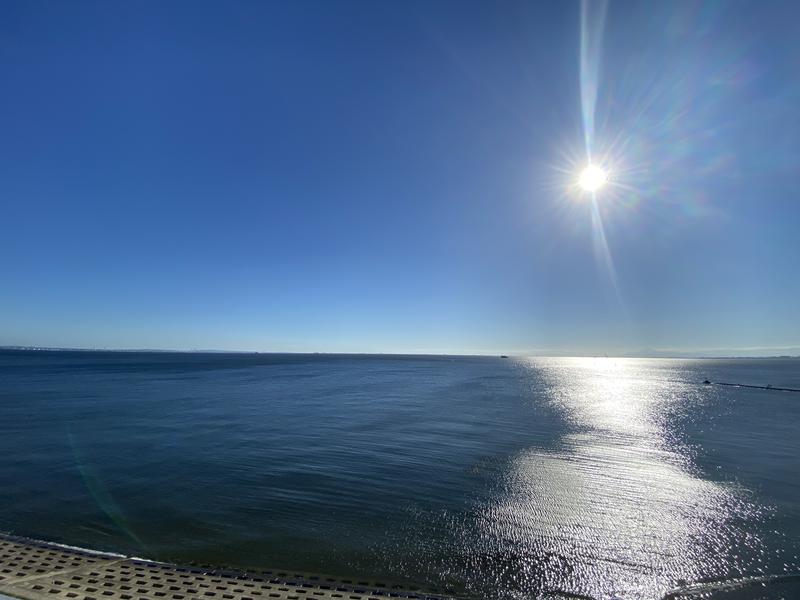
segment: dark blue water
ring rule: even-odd
[[[566,592],[596,597],[655,598],[682,582],[798,571],[800,550],[800,393],[698,385],[705,379],[800,388],[800,360],[515,359],[451,357],[199,354],[4,351],[0,353],[0,531],[165,560],[294,570],[416,583],[484,597],[523,598]]]

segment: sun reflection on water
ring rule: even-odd
[[[672,428],[676,411],[686,410],[686,389],[677,394],[676,383],[654,377],[644,361],[608,359],[582,359],[550,361],[538,359],[530,366],[535,377],[544,379],[553,404],[571,424],[571,431],[556,450],[531,449],[516,456],[506,476],[504,493],[484,512],[483,529],[498,551],[514,557],[515,568],[529,576],[529,589],[567,591],[602,598],[617,594],[626,598],[656,598],[682,582],[711,576],[726,577],[738,574],[737,547],[758,545],[758,540],[736,527],[737,519],[755,517],[758,511],[736,487],[702,479],[692,471],[691,448],[681,443]]]

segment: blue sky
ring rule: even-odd
[[[737,349],[753,354],[800,346],[800,117],[800,36],[795,35],[800,6],[792,2],[650,3],[458,2],[4,2],[0,8],[0,344],[84,347],[303,351],[621,353],[650,349]],[[609,172],[610,181],[594,198],[574,186],[588,153]]]

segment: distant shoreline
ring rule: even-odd
[[[86,353],[153,354],[218,354],[251,355],[344,356],[387,356],[452,357],[499,357],[500,353],[459,354],[415,352],[331,352],[309,351],[258,351],[236,350],[198,349],[181,350],[177,349],[157,349],[139,348],[129,349],[107,348],[88,348],[0,345],[0,352],[63,352]],[[716,355],[662,354],[584,355],[509,353],[510,358],[598,358],[621,359],[660,359],[725,360],[746,359],[800,359],[800,355]]]

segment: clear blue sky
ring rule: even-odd
[[[624,2],[584,7],[577,2],[154,2],[26,2],[0,5],[0,344],[87,347],[309,351],[618,353],[654,349],[770,349],[800,346],[800,38],[800,4],[793,2]],[[586,164],[586,99],[597,83],[590,151],[609,170],[610,182],[592,199],[574,189],[580,167]]]

